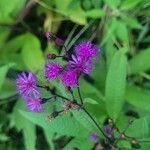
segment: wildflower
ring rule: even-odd
[[[30,111],[36,112],[40,112],[44,111],[44,108],[42,104],[41,105],[42,100],[39,98],[35,98],[29,97],[27,100],[27,106]]]
[[[90,136],[90,140],[94,142],[97,142],[98,140],[98,135],[96,133],[92,133]]]
[[[77,45],[75,47],[76,54],[85,58],[90,59],[96,57],[98,55],[99,49],[98,47],[90,42],[82,42]]]
[[[108,125],[107,124],[104,128],[104,130],[108,135],[112,135],[113,131],[113,129]]]
[[[90,60],[84,59],[84,58],[80,56],[76,56],[72,55],[72,60],[69,61],[69,66],[70,64],[71,68],[75,69],[79,72],[82,72],[86,74],[90,74],[92,71],[92,61]]]
[[[61,72],[62,71],[62,67],[57,63],[48,63],[45,68],[45,75],[47,79],[53,80],[57,78]]]
[[[26,97],[33,95],[34,97],[38,97],[40,94],[39,92],[36,84],[37,80],[36,76],[31,72],[26,73],[24,72],[20,75],[19,75],[17,80],[16,81],[17,85],[17,89],[21,96]]]
[[[64,72],[61,77],[62,82],[65,86],[76,87],[78,86],[78,74],[76,70],[69,69],[65,71]]]

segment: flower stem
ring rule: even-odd
[[[88,111],[83,107],[82,109],[84,110],[84,111],[90,118],[94,123],[99,130],[104,136],[106,139],[110,139],[109,138],[104,132],[101,128],[96,121]]]
[[[79,86],[77,89],[78,91],[79,96],[81,103],[82,106],[83,104],[83,100],[81,94]]]

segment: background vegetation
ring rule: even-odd
[[[64,149],[68,150],[75,147],[81,150],[87,150],[94,147],[94,142],[90,141],[89,136],[90,132],[97,132],[95,128],[86,115],[76,111],[71,118],[70,113],[62,115],[50,122],[46,119],[48,114],[58,107],[59,104],[46,103],[47,110],[42,113],[34,113],[28,112],[23,101],[17,94],[16,89],[15,80],[18,74],[23,71],[31,70],[38,75],[42,82],[45,83],[41,76],[42,69],[45,63],[45,58],[48,53],[53,53],[58,54],[62,48],[56,46],[54,42],[48,42],[44,37],[44,32],[49,31],[56,33],[61,38],[65,40],[65,44],[70,48],[75,41],[80,41],[85,39],[90,40],[99,45],[101,49],[101,56],[97,63],[94,72],[91,77],[85,76],[80,81],[82,94],[86,107],[103,127],[105,120],[109,117],[115,121],[115,124],[122,132],[131,118],[135,121],[127,130],[127,134],[140,140],[150,140],[150,55],[150,50],[149,46],[150,38],[149,24],[150,18],[150,4],[149,0],[27,0],[0,0],[0,150],[31,150]],[[118,142],[120,147],[128,149],[135,149],[150,150],[150,142],[143,142],[134,144],[126,141]],[[58,84],[58,90],[63,93],[67,92],[56,82],[49,82],[50,87]],[[99,135],[101,139],[103,135]]]

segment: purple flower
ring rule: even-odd
[[[75,69],[79,72],[82,72],[86,74],[90,74],[92,71],[92,66],[93,68],[92,63],[92,61],[90,60],[84,59],[84,58],[80,56],[76,56],[72,55],[72,60],[69,61],[69,64],[71,68]]]
[[[60,74],[62,70],[62,68],[59,64],[55,63],[48,63],[45,68],[45,75],[47,79],[53,80],[57,78]]]
[[[75,48],[76,54],[83,57],[88,59],[96,57],[98,54],[100,49],[95,45],[90,42],[82,42],[78,44],[75,46]]]
[[[16,81],[17,85],[17,89],[21,96],[22,95],[24,97],[34,96],[35,97],[39,97],[40,93],[39,92],[36,84],[37,80],[36,76],[31,72],[25,73],[24,71],[23,73],[19,75]]]
[[[29,97],[27,100],[27,108],[31,111],[36,112],[40,112],[44,111],[44,108],[41,103],[43,101],[39,98],[35,98]]]
[[[78,74],[76,70],[69,69],[65,71],[64,72],[61,77],[62,82],[65,86],[76,87],[78,86]]]
[[[51,32],[46,32],[45,35],[46,38],[50,40],[52,37],[53,39],[53,33]]]
[[[112,135],[113,131],[113,129],[108,125],[107,124],[104,128],[104,130],[108,135]]]
[[[96,133],[92,133],[90,136],[90,140],[94,142],[97,142],[98,141],[98,137]]]

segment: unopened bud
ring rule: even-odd
[[[56,57],[56,55],[54,54],[47,54],[47,58],[50,59],[55,59]]]
[[[57,39],[56,37],[55,42],[58,46],[62,46],[64,43],[64,41],[62,39],[58,38]]]

